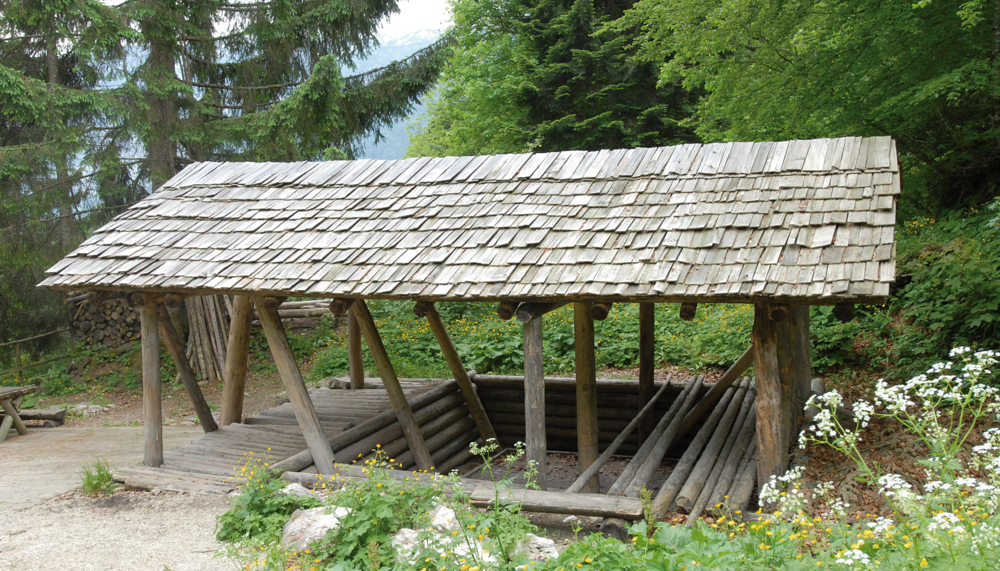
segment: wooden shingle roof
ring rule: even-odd
[[[894,224],[900,179],[894,141],[881,137],[752,143],[691,144],[673,147],[490,156],[293,163],[201,163],[192,165],[104,227],[52,268],[41,285],[61,289],[100,289],[191,292],[255,292],[261,294],[445,300],[529,300],[576,299],[735,302],[766,299],[816,303],[876,301],[886,296],[895,272]]]

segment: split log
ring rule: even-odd
[[[667,480],[661,487],[653,500],[653,510],[662,518],[667,514],[674,500],[693,469],[696,461],[712,435],[734,396],[736,389],[731,387],[726,393],[715,409],[706,421],[675,466]]]
[[[700,454],[693,456],[698,460],[691,469],[686,481],[674,500],[680,513],[689,514],[694,506],[720,455],[732,427],[744,404],[744,399],[750,379],[745,379],[736,390],[730,402]],[[692,445],[700,444],[696,438]]]
[[[65,421],[66,409],[54,408],[49,409],[24,409],[17,412],[22,421],[53,421],[61,424]],[[6,411],[0,412],[0,420],[6,416]]]
[[[590,480],[599,474],[600,469],[614,454],[625,440],[638,425],[653,409],[656,403],[665,391],[667,384],[665,383],[660,389],[639,413],[622,431],[600,456],[584,470],[566,491],[572,493],[576,493],[582,491],[584,485]]]
[[[393,418],[393,422],[385,427],[357,441],[346,445],[337,451],[344,459],[351,461],[356,458],[367,456],[375,450],[377,445],[381,445],[392,458],[405,452],[409,448],[397,419]],[[437,424],[428,429],[429,425],[439,418],[447,417],[452,411],[456,411],[449,421],[459,418],[468,413],[462,406],[462,399],[460,393],[452,392],[433,402],[415,411],[414,416],[416,421],[420,426],[421,432],[425,437],[429,437],[434,429],[439,428]],[[397,444],[399,448],[391,448]]]

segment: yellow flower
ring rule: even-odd
[[[929,565],[926,559],[927,558],[922,558],[920,565],[922,567],[926,567]]]

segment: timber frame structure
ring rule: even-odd
[[[754,465],[758,483],[787,469],[788,447],[810,388],[809,304],[836,305],[837,316],[849,320],[854,304],[883,302],[895,275],[894,222],[901,182],[894,141],[884,137],[753,143],[690,144],[673,147],[490,156],[291,163],[200,163],[189,167],[101,229],[51,269],[41,286],[66,290],[124,291],[141,312],[147,467],[163,464],[158,342],[163,338],[207,431],[215,426],[163,306],[192,295],[235,295],[224,378],[221,425],[241,422],[251,318],[255,307],[308,448],[306,455],[321,474],[333,474],[336,460],[292,355],[277,308],[289,296],[329,298],[333,314],[348,315],[351,385],[362,385],[361,340],[366,341],[417,468],[430,469],[434,463],[364,300],[409,298],[434,331],[481,437],[492,438],[496,433],[434,304],[452,301],[496,302],[501,318],[521,320],[524,330],[524,418],[528,459],[539,464],[539,484],[545,490],[546,438],[542,326],[545,313],[572,302],[576,336],[576,422],[580,476],[569,492],[598,491],[595,475],[617,446],[599,451],[593,321],[605,318],[614,303],[640,303],[639,413],[621,436],[638,429],[642,457],[660,459],[673,441],[709,419],[749,427],[728,440],[756,438],[756,453],[731,454],[742,471]],[[681,302],[681,319],[692,319],[699,303],[743,303],[755,306],[752,346],[714,387],[687,386],[660,423],[648,412],[659,395],[653,383],[653,303]],[[738,468],[691,461],[691,479],[721,476]],[[622,496],[654,468],[637,462],[628,479],[609,491]],[[699,428],[702,448],[729,451],[732,443]],[[740,374],[752,363],[757,378],[739,381]],[[754,410],[737,400],[756,391]],[[680,506],[683,480],[670,485]],[[666,510],[674,501],[658,497],[657,509]]]

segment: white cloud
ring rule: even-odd
[[[380,41],[384,42],[423,30],[443,30],[449,26],[451,16],[447,0],[399,0],[400,12],[391,16],[388,21],[381,26],[378,34]]]

